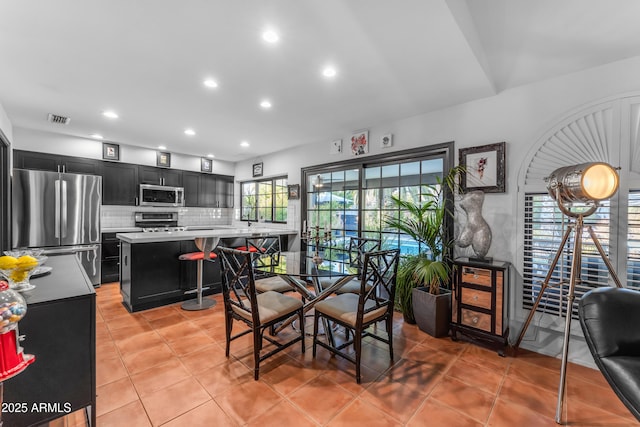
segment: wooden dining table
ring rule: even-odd
[[[261,261],[257,260],[255,270],[264,273],[278,275],[298,292],[302,295],[305,302],[303,310],[306,315],[316,304],[329,296],[359,274],[347,264],[342,262],[313,258],[313,254],[305,251],[280,252],[268,262],[269,266],[259,266]],[[295,320],[295,315],[275,328],[275,334],[281,331]],[[322,282],[331,284],[328,286],[323,286]],[[327,324],[323,328],[328,331]],[[309,290],[309,282],[312,286]]]

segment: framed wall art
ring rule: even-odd
[[[105,142],[104,144],[103,142],[103,159],[108,160],[119,160],[119,145]]]
[[[167,152],[157,152],[157,166],[161,167],[165,167],[169,168],[171,165],[171,154]]]
[[[201,171],[204,172],[212,172],[212,159],[206,158],[201,158]]]
[[[351,137],[351,153],[354,155],[360,155],[368,153],[368,131],[363,131],[355,133]]]
[[[505,193],[505,142],[462,149],[459,150],[459,165],[465,168],[465,172],[462,178],[461,186],[464,191],[480,190],[487,193]]]
[[[263,174],[263,162],[258,163],[254,164],[253,165],[253,177],[261,177]]]
[[[300,195],[300,185],[298,184],[294,184],[292,185],[288,185],[288,197],[290,200],[294,200],[299,199]]]

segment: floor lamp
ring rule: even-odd
[[[531,322],[543,295],[548,287],[552,275],[572,232],[575,232],[569,283],[569,291],[567,297],[567,306],[559,387],[555,422],[561,424],[565,391],[567,359],[573,303],[575,296],[575,284],[580,281],[581,265],[582,240],[584,228],[584,218],[594,213],[599,208],[599,202],[610,198],[616,193],[619,183],[619,178],[615,169],[606,163],[594,162],[559,168],[546,178],[548,192],[556,201],[561,212],[574,221],[569,224],[532,308],[514,346],[516,352]],[[587,230],[616,285],[621,288],[621,283],[591,226],[587,226]],[[563,284],[562,280],[557,285]]]

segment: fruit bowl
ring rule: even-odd
[[[41,265],[46,261],[47,257],[43,256],[35,257],[33,255],[13,253],[19,257],[8,255],[0,256],[0,275],[7,280],[11,289],[21,292],[29,291],[36,287],[29,282],[31,276],[35,271],[37,267]]]

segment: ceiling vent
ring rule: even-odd
[[[68,117],[53,114],[49,113],[47,119],[50,123],[66,125],[70,123],[71,119]]]

